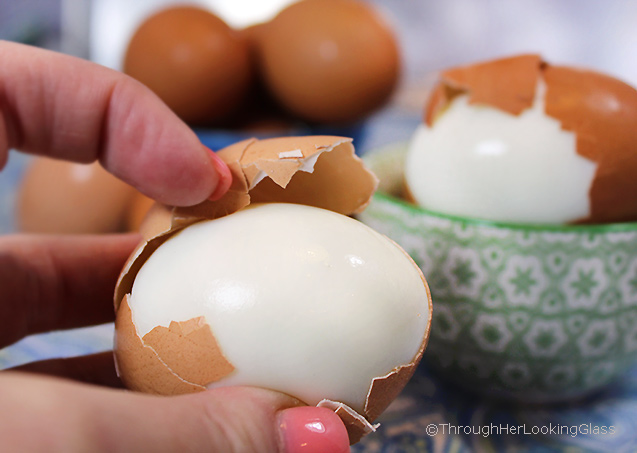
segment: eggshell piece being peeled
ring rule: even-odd
[[[637,89],[609,76],[592,71],[548,64],[537,55],[521,55],[448,70],[441,73],[440,82],[434,89],[425,110],[424,120],[428,127],[432,128],[458,96],[467,96],[471,105],[492,107],[518,117],[532,106],[541,95],[546,115],[559,121],[562,129],[575,134],[577,154],[593,162],[596,167],[594,176],[588,190],[589,206],[588,213],[580,218],[569,220],[576,223],[605,223],[637,220],[637,154],[633,151],[637,146]]]
[[[328,123],[352,122],[360,119],[385,103],[392,93],[397,83],[400,71],[400,58],[397,42],[394,34],[378,12],[364,2],[356,0],[303,0],[294,3],[282,11],[272,20],[251,33],[257,52],[259,69],[268,88],[279,102],[291,112],[309,121]]]
[[[264,139],[265,140],[249,139],[233,144],[217,152],[218,156],[227,163],[233,176],[231,187],[221,199],[214,201],[205,201],[192,207],[171,207],[156,205],[151,219],[141,225],[140,229],[145,238],[160,236],[168,231],[186,226],[198,220],[218,218],[235,212],[254,202],[282,202],[299,203],[323,208],[347,215],[358,213],[366,207],[378,184],[376,176],[364,166],[363,162],[355,153],[351,138],[331,136],[301,136]]]
[[[267,202],[272,201],[298,203],[324,208],[347,215],[361,212],[369,202],[371,193],[377,188],[378,180],[374,175],[362,166],[359,158],[355,155],[351,139],[327,136],[294,137],[255,141],[249,143],[240,160],[243,171],[246,176],[252,202]]]

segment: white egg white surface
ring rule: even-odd
[[[531,108],[516,116],[489,106],[469,104],[467,95],[458,96],[436,120],[431,128],[423,124],[419,126],[412,139],[406,161],[405,176],[410,192],[418,204],[428,209],[449,214],[500,221],[539,223],[563,223],[588,217],[590,213],[589,192],[597,165],[576,153],[576,138],[574,133],[562,130],[559,121],[545,114],[543,98],[540,94]]]
[[[282,391],[314,405],[325,398],[343,402],[362,412],[372,379],[390,373],[395,367],[410,363],[421,346],[429,318],[428,294],[417,267],[394,243],[356,220],[323,209],[291,204],[262,204],[219,219],[197,223],[180,232],[159,247],[142,267],[135,280],[130,299],[133,320],[141,337],[157,326],[168,326],[171,321],[183,321],[204,315],[224,355],[236,369],[231,375],[212,385],[251,385]]]

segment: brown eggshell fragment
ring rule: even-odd
[[[175,374],[160,358],[153,348],[145,344],[138,334],[132,319],[132,313],[128,301],[128,294],[122,301],[117,314],[115,325],[115,357],[117,369],[121,370],[126,369],[125,373],[119,373],[126,387],[135,390],[155,394],[180,394],[191,393],[205,390],[205,387],[185,381]],[[143,379],[137,379],[136,376],[143,376]]]
[[[389,405],[398,395],[406,385],[413,375],[425,351],[428,341],[430,329],[428,329],[420,349],[411,363],[400,367],[384,376],[373,379],[367,398],[364,412],[365,416],[368,420],[375,420]],[[429,322],[428,325],[431,326],[431,318],[432,310],[430,310]]]
[[[275,138],[262,140],[253,139],[245,140],[220,150],[218,154],[229,166],[233,175],[233,183],[227,194],[215,202],[207,201],[192,207],[174,208],[174,222],[188,224],[191,218],[217,218],[237,211],[254,202],[289,202],[319,207],[348,215],[362,211],[369,202],[379,182],[374,174],[366,168],[359,157],[355,155],[351,138],[328,136],[304,136]]]
[[[202,316],[183,322],[172,322],[168,328],[159,325],[143,336],[143,342],[154,350],[161,359],[176,375],[189,382],[203,386],[221,379],[234,371],[233,365],[226,359],[213,335],[210,327]]]
[[[346,428],[351,446],[361,440],[364,436],[372,432],[375,432],[379,425],[377,424],[372,424],[364,417],[350,407],[340,402],[324,399],[317,404],[317,407],[325,407],[335,412],[343,422]]]
[[[258,183],[250,192],[252,202],[282,202],[299,203],[331,210],[346,215],[361,212],[369,202],[370,196],[376,189],[378,182],[377,178],[363,166],[361,160],[356,156],[350,138],[327,137],[292,137],[254,142],[246,151],[241,163],[253,176],[256,169],[270,176]],[[310,172],[303,168],[303,164],[315,158],[317,159]],[[289,158],[281,157],[296,151],[300,152],[304,158]],[[254,179],[248,178],[249,185],[254,184]]]
[[[542,61],[538,55],[521,55],[448,70],[442,73],[440,82],[434,89],[425,110],[424,120],[430,127],[449,104],[453,98],[461,94],[468,94],[470,103],[488,105],[515,115],[532,106],[538,84],[541,80],[546,88],[544,103],[546,114],[560,122],[563,129],[576,134],[576,150],[578,154],[595,162],[597,169],[589,191],[590,215],[576,223],[605,223],[637,220],[637,103],[637,90],[621,81],[609,76],[592,71],[560,66],[554,66]]]
[[[532,106],[535,97],[535,93],[540,74],[541,59],[539,55],[522,55],[477,64],[450,69],[443,72],[440,77],[441,81],[435,89],[427,106],[425,116],[425,122],[431,126],[437,114],[457,95],[465,92],[469,94],[469,103],[489,105],[515,115]]]
[[[405,386],[412,376],[420,360],[419,358],[418,362],[403,366],[383,377],[374,379],[368,395],[365,411],[366,416],[372,420],[376,419],[398,395]]]
[[[591,210],[590,219],[582,219],[587,223],[595,222],[599,223],[629,221],[637,221],[637,89],[604,74],[571,68],[546,65],[543,73],[547,88],[546,99],[546,113],[560,121],[563,129],[574,132],[577,138],[577,153],[597,162],[597,170],[589,193]]]
[[[176,219],[181,219],[181,222],[187,222],[187,218],[208,219],[218,218],[237,211],[250,204],[250,198],[248,184],[240,161],[243,154],[248,146],[253,143],[256,139],[247,139],[229,146],[217,152],[218,156],[228,165],[232,175],[232,183],[227,193],[220,199],[213,202],[206,202],[190,207],[174,209],[174,215]]]

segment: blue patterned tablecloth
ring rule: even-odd
[[[590,452],[637,452],[637,367],[633,367],[625,376],[600,393],[581,401],[551,406],[540,406],[512,404],[491,400],[464,392],[456,387],[441,381],[429,370],[426,364],[421,364],[415,376],[400,396],[380,418],[381,425],[378,432],[367,437],[352,451],[369,452],[418,452],[422,451],[445,452]]]

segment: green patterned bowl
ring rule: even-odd
[[[603,387],[626,370],[637,357],[637,223],[584,226],[543,226],[498,223],[444,215],[426,210],[404,202],[392,194],[400,193],[403,184],[402,171],[406,146],[402,145],[365,155],[365,160],[381,180],[380,190],[358,219],[399,243],[421,267],[431,289],[434,307],[431,335],[425,358],[446,380],[453,381],[470,390],[512,400],[541,403],[582,397]]]

